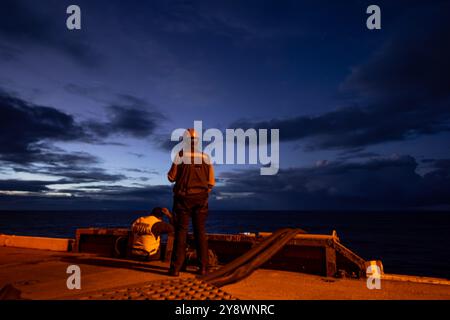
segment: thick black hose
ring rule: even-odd
[[[273,243],[275,241],[284,233],[291,229],[287,228],[278,230],[269,237],[259,244],[251,249],[240,257],[234,260],[220,269],[216,271],[205,276],[200,277],[200,279],[209,282],[216,278],[235,270],[258,254]]]
[[[295,237],[298,231],[294,229],[282,235],[278,240],[265,250],[258,256],[247,264],[241,266],[237,268],[232,272],[224,276],[213,279],[210,283],[218,287],[237,282],[247,277],[251,274],[262,265],[272,258],[275,254],[281,250],[288,241]]]
[[[277,252],[283,248],[286,243],[303,230],[297,229],[285,228],[287,229],[281,229],[272,234],[269,238],[265,240],[257,246],[253,248],[242,256],[236,259],[227,265],[215,272],[206,276],[200,278],[201,280],[206,281],[218,287],[239,281],[248,276],[255,270],[272,258]]]

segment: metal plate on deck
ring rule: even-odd
[[[110,289],[94,292],[77,298],[81,300],[237,300],[237,298],[214,286],[195,278],[176,279],[155,281],[148,282],[138,285]]]

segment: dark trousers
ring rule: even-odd
[[[175,214],[175,240],[173,253],[172,257],[171,268],[176,271],[180,271],[183,265],[186,255],[186,244],[189,221],[192,220],[197,255],[199,262],[201,268],[206,268],[208,263],[208,246],[205,227],[205,223],[208,213],[208,193],[197,194],[184,196],[175,196],[173,211]]]

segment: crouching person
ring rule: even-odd
[[[158,207],[153,209],[150,215],[141,217],[134,221],[131,228],[130,249],[130,253],[131,257],[139,260],[148,261],[160,260],[160,241],[162,233],[172,235],[174,231],[172,224],[172,216],[167,208],[160,208]],[[164,215],[168,218],[170,223],[164,222],[163,219]]]

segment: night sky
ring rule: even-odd
[[[448,1],[130,1],[1,0],[0,5],[0,210],[148,209],[157,205],[171,207],[172,192],[166,174],[170,166],[170,134],[174,129],[193,127],[193,120],[203,120],[203,128],[278,128],[280,132],[280,172],[273,176],[260,176],[259,166],[216,165],[218,183],[210,198],[210,209],[346,210],[351,209],[450,209],[450,6]],[[82,14],[82,30],[71,31],[66,28],[66,7],[71,4],[80,5]],[[382,30],[368,30],[366,9],[372,3],[381,7]]]

